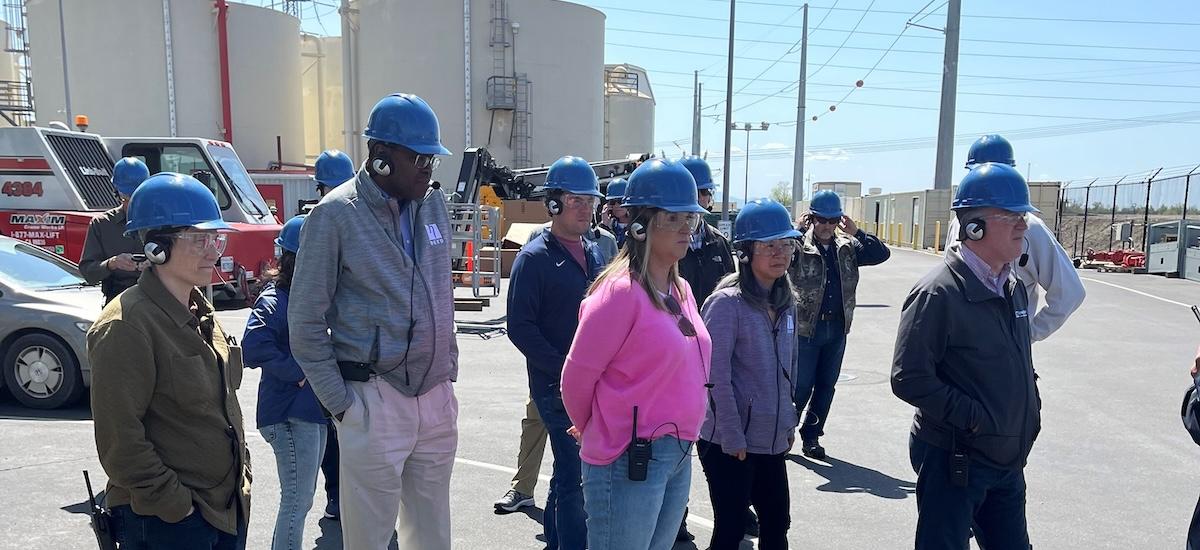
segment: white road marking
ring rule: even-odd
[[[1190,309],[1191,305],[1165,298],[1141,291],[1112,283],[1087,277],[1081,277],[1081,280],[1092,282],[1120,289],[1167,303]]]

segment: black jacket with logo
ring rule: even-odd
[[[734,272],[736,268],[730,243],[719,230],[704,222],[698,230],[704,233],[700,249],[689,248],[685,257],[678,262],[680,276],[688,282],[695,296],[697,307],[702,306],[706,300],[713,292],[720,280],[729,274]]]
[[[964,261],[957,245],[947,251],[944,265],[939,266],[914,286],[903,305],[890,382],[894,394],[917,408],[912,428],[912,435],[942,449],[950,450],[954,442],[966,449],[971,458],[993,468],[1022,469],[1040,428],[1040,403],[1032,361],[1028,303],[1025,287],[1013,276],[1006,284],[1004,298],[991,291],[977,278]]]

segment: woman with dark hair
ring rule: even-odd
[[[580,308],[579,326],[562,371],[562,400],[573,424],[569,432],[579,439],[589,550],[666,550],[673,546],[688,501],[691,473],[690,451],[703,421],[710,348],[710,341],[688,284],[678,275],[677,262],[684,256],[703,210],[697,203],[694,179],[682,165],[654,158],[633,172],[622,204],[631,210],[628,237],[619,255],[592,285]]]
[[[278,267],[273,274],[273,279],[258,297],[248,320],[243,340],[244,361],[250,368],[261,368],[256,419],[259,431],[274,451],[280,482],[280,501],[272,541],[272,550],[284,550],[302,547],[305,517],[311,508],[316,488],[317,474],[325,452],[328,424],[315,395],[290,350],[287,319],[288,300],[304,214],[286,221],[275,243],[281,248]]]
[[[723,279],[701,310],[713,342],[711,378],[712,398],[697,446],[714,508],[714,528],[710,545],[713,550],[736,550],[744,536],[747,506],[752,504],[759,517],[759,549],[787,549],[786,535],[790,524],[788,482],[784,460],[793,443],[798,417],[792,398],[794,391],[795,293],[787,273],[800,233],[793,228],[786,207],[766,198],[749,202],[738,215],[735,225],[734,243],[740,265],[738,272]]]

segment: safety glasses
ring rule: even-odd
[[[692,212],[683,213],[665,212],[658,212],[653,219],[653,226],[657,229],[669,231],[681,232],[686,228],[688,232],[694,232],[699,226],[702,219],[700,214]]]
[[[667,294],[664,298],[664,303],[667,308],[669,313],[677,318],[677,325],[682,334],[686,337],[694,337],[698,335],[695,327],[689,319],[683,315],[683,312],[680,304],[674,296]]]
[[[1005,212],[1007,213],[993,214],[984,217],[984,219],[997,221],[1001,223],[1016,225],[1021,222],[1027,222],[1029,214],[1027,213],[1013,212]]]
[[[832,224],[836,225],[841,221],[841,217],[825,217],[813,215],[809,218],[816,224]]]
[[[441,159],[435,155],[431,154],[417,154],[414,160],[414,166],[418,169],[422,170],[427,168],[431,170],[435,169],[440,165]]]
[[[796,239],[786,238],[769,241],[759,241],[754,243],[754,253],[768,256],[792,255],[798,246]]]
[[[176,241],[176,245],[184,247],[194,255],[201,256],[213,253],[219,256],[225,251],[228,239],[227,235],[223,233],[213,232],[185,232],[173,234],[171,237]]]
[[[564,193],[562,199],[564,206],[569,209],[576,209],[585,208],[593,211],[599,204],[599,197],[587,195],[580,195],[569,193]]]

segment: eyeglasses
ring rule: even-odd
[[[826,217],[811,215],[810,218],[815,224],[836,224],[840,223],[841,219],[840,217]]]
[[[587,195],[580,195],[569,193],[564,193],[562,199],[564,206],[570,209],[575,209],[584,208],[594,210],[599,204],[599,197]]]
[[[713,190],[703,189],[698,191],[699,196],[705,196],[709,197],[713,196]]]
[[[620,206],[623,200],[619,199],[613,199],[611,200],[606,201],[606,205],[613,207]]]
[[[797,249],[798,245],[795,239],[786,238],[769,241],[761,241],[755,242],[755,253],[769,256],[790,255]]]
[[[982,217],[985,219],[992,220],[1007,224],[1015,225],[1021,222],[1027,222],[1029,214],[1027,213],[1013,212],[1005,212],[1007,213],[993,214]]]
[[[653,226],[657,229],[669,231],[681,232],[686,227],[689,232],[694,232],[699,226],[702,219],[700,214],[692,212],[684,213],[664,212],[660,212],[653,218]]]
[[[173,234],[171,237],[176,241],[177,245],[186,246],[191,253],[195,255],[205,255],[211,252],[219,256],[225,251],[227,245],[228,237],[225,233],[211,232],[185,232]]]
[[[674,296],[667,294],[664,298],[664,302],[670,314],[674,316],[678,319],[677,325],[682,334],[686,337],[696,337],[697,333],[696,328],[688,318],[683,315],[683,312],[680,304]]]
[[[425,169],[427,168],[431,170],[435,169],[440,165],[441,159],[432,154],[417,154],[414,160],[414,166],[419,169]]]

